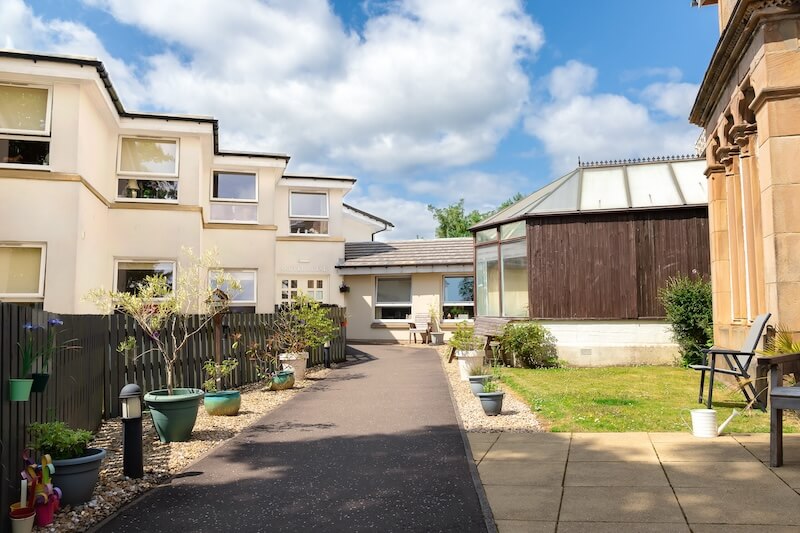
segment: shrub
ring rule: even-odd
[[[32,447],[41,454],[49,454],[52,459],[69,459],[85,456],[88,444],[92,438],[92,432],[80,429],[72,429],[62,422],[51,422],[47,423],[30,423],[29,430],[32,440]]]
[[[269,326],[272,336],[272,342],[281,350],[287,353],[303,352],[308,348],[318,347],[334,339],[338,330],[326,309],[321,306],[319,302],[300,292],[290,303],[281,307],[275,315],[274,322]]]
[[[558,357],[555,338],[550,331],[540,324],[535,322],[513,322],[505,325],[504,329],[498,340],[504,353],[515,356],[521,362],[522,366],[534,368],[558,367]]]
[[[702,362],[703,356],[701,350],[712,345],[713,341],[712,293],[710,282],[701,278],[681,277],[675,277],[668,280],[666,286],[659,291],[659,297],[665,308],[667,319],[671,326],[673,336],[679,347],[683,366]]]
[[[459,351],[468,351],[480,349],[483,345],[483,338],[475,335],[474,331],[474,327],[465,322],[461,322],[456,325],[456,330],[452,335],[448,342],[452,346]]]

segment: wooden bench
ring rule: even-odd
[[[796,378],[800,370],[800,353],[791,354],[762,357],[758,357],[757,362],[759,368],[768,370],[769,374],[770,435],[770,467],[780,467],[783,463],[783,409],[800,410],[800,386],[783,386],[783,375],[794,374]]]

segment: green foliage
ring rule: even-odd
[[[468,351],[477,350],[483,346],[483,338],[474,334],[474,327],[464,321],[457,324],[456,326],[456,330],[448,341],[449,344],[459,351]]]
[[[203,368],[208,378],[203,384],[203,388],[208,392],[217,392],[222,385],[222,380],[228,378],[238,365],[238,360],[229,357],[218,364],[213,360],[208,360],[203,363]]]
[[[520,201],[526,197],[521,193],[517,192],[510,198],[500,204],[495,211],[489,213],[488,212],[486,216],[496,213],[503,210]]]
[[[549,330],[537,322],[511,322],[506,324],[498,340],[504,353],[515,356],[524,367],[541,368],[558,367],[558,357],[555,338]]]
[[[64,423],[59,421],[46,423],[30,423],[29,432],[31,436],[33,449],[42,454],[50,454],[52,459],[70,459],[84,456],[88,445],[93,436],[91,432],[80,429],[71,429]]]
[[[795,340],[794,335],[790,330],[780,323],[775,330],[775,335],[767,349],[763,350],[763,353],[767,355],[780,355],[800,353],[800,341]]]
[[[63,325],[63,321],[57,318],[53,318],[48,321],[46,326],[30,323],[26,323],[23,327],[25,331],[25,343],[17,343],[22,356],[22,376],[24,377],[30,374],[34,364],[38,359],[42,372],[48,373],[49,368],[49,363],[52,358],[59,349],[69,350],[81,348],[73,343],[77,340],[71,339],[59,345],[57,342],[58,331],[55,326]],[[47,330],[46,342],[40,343],[36,331]]]
[[[309,348],[318,347],[335,338],[337,328],[325,309],[321,307],[321,303],[300,292],[291,303],[280,308],[276,314],[271,329],[273,343],[282,351],[288,353],[302,352]]]
[[[443,208],[437,208],[432,205],[428,205],[428,210],[432,213],[437,223],[436,238],[470,237],[469,228],[479,222],[484,218],[483,214],[476,210],[466,213],[464,209],[464,200],[462,198],[456,203]]]
[[[271,380],[279,366],[278,352],[270,349],[266,346],[262,346],[259,342],[253,342],[246,349],[246,356],[256,365],[256,373],[259,379],[264,380]]]
[[[469,368],[469,376],[486,376],[491,374],[491,369],[483,365],[475,365]]]
[[[483,392],[488,393],[499,392],[500,390],[499,384],[493,380],[486,380],[483,384]]]
[[[675,277],[668,280],[666,286],[659,291],[659,297],[665,309],[667,320],[670,322],[674,338],[679,346],[683,365],[696,364],[702,362],[703,358],[702,349],[712,346],[713,340],[712,294],[710,282],[701,278],[681,277]]]

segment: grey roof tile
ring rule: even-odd
[[[345,242],[345,260],[339,267],[409,266],[430,265],[471,265],[473,261],[473,238],[452,238],[450,239],[437,239],[381,242]]]

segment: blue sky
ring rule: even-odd
[[[689,0],[580,0],[554,2],[541,0],[380,0],[327,2],[323,0],[136,0],[0,0],[0,47],[90,55],[103,59],[127,109],[215,115],[220,121],[222,147],[292,154],[289,171],[352,175],[360,180],[347,201],[394,222],[397,228],[388,238],[431,237],[435,226],[425,204],[443,206],[463,198],[469,208],[488,210],[516,192],[529,193],[572,168],[578,161],[691,153],[699,132],[685,119],[718,37],[715,8],[691,9]]]

